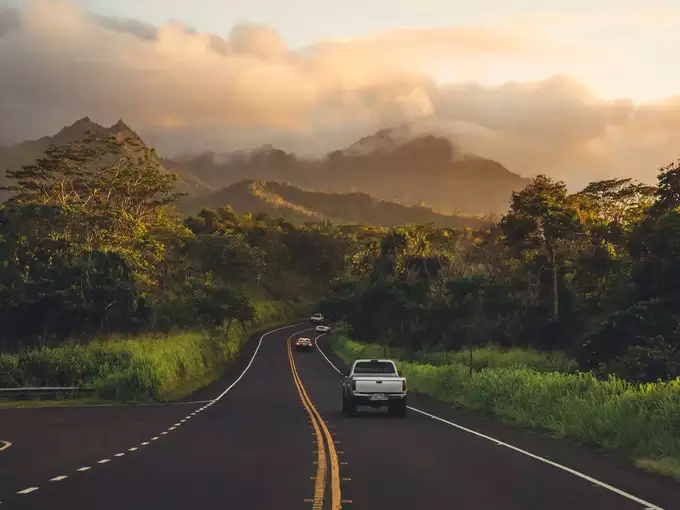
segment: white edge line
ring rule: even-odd
[[[615,487],[570,468],[544,458],[522,449],[447,420],[413,407],[407,405],[408,409],[450,426],[503,446],[507,447],[517,452],[567,472],[588,481],[593,484],[609,490],[623,497],[645,506],[647,510],[664,510],[664,509]],[[318,339],[326,335],[322,334],[315,338],[315,344],[318,350],[330,365],[340,374],[342,373],[330,360],[318,345]]]
[[[289,325],[277,328],[269,331],[261,335],[257,346],[248,364],[238,378],[218,396],[212,400],[212,403],[217,402],[233,388],[243,377],[252,365],[257,355],[260,348],[265,337],[273,333],[286,329],[297,327],[305,323],[298,323]]]

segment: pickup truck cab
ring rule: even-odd
[[[342,408],[344,413],[349,416],[355,416],[358,405],[369,406],[376,408],[387,406],[390,414],[402,417],[406,416],[407,402],[407,388],[406,379],[399,374],[395,364],[392,360],[384,359],[359,359],[354,361],[344,378],[342,385]]]

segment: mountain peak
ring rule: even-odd
[[[130,132],[133,130],[122,120],[124,119],[119,119],[115,124],[111,126],[110,131],[115,132],[122,132],[126,131]]]

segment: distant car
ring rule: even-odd
[[[313,346],[311,339],[307,338],[300,338],[296,341],[295,345],[297,350],[311,350]]]
[[[342,384],[342,411],[349,416],[354,416],[359,405],[377,408],[387,406],[390,414],[396,416],[405,417],[407,408],[407,388],[406,379],[399,374],[393,361],[386,359],[357,359],[346,374]]]
[[[319,313],[314,313],[310,318],[310,322],[313,323],[321,323],[324,321],[324,317],[323,314]]]
[[[330,333],[331,331],[331,327],[326,325],[317,325],[315,329],[316,329],[316,332],[321,333]]]

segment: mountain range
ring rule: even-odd
[[[188,195],[180,201],[179,210],[192,215],[204,207],[214,208],[229,205],[237,212],[264,212],[296,223],[324,219],[339,222],[390,225],[409,223],[429,223],[446,227],[479,226],[482,221],[479,216],[506,212],[511,192],[525,187],[527,180],[511,172],[497,162],[457,151],[447,138],[411,132],[408,126],[383,130],[359,140],[350,146],[333,152],[320,159],[304,159],[271,146],[220,154],[208,153],[165,159],[157,158],[158,163],[180,176],[179,190]],[[89,131],[121,138],[132,137],[143,143],[139,135],[122,120],[109,127],[102,126],[86,117],[52,135],[0,149],[0,186],[7,183],[4,170],[32,164],[52,145],[65,145],[82,140]]]

